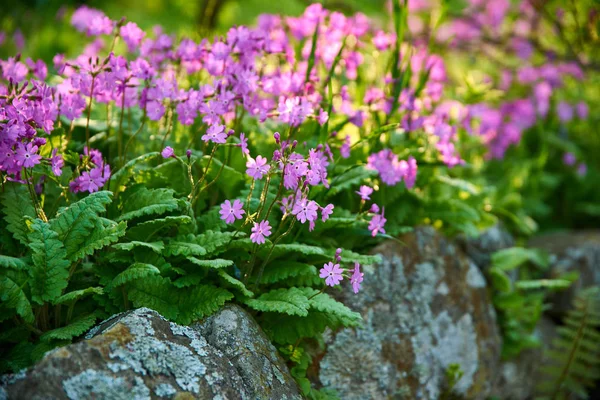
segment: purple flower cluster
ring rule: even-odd
[[[404,180],[405,185],[407,189],[411,189],[415,184],[417,173],[417,162],[411,155],[406,162],[406,160],[399,160],[397,155],[387,148],[369,156],[368,161],[367,168],[378,171],[381,180],[388,185],[393,186]]]
[[[325,279],[325,285],[332,287],[336,286],[341,283],[345,276],[349,278],[354,294],[358,293],[364,278],[364,273],[361,272],[359,263],[355,262],[354,269],[348,270],[340,267],[342,249],[337,249],[333,262],[329,262],[324,264],[323,268],[320,269],[320,278]]]

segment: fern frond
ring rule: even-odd
[[[149,215],[160,215],[178,208],[177,199],[173,198],[174,191],[170,189],[149,189],[143,186],[133,192],[126,200],[123,206],[123,214],[119,216],[118,221],[130,220],[136,218]]]
[[[195,265],[208,268],[218,269],[225,268],[234,264],[232,260],[222,259],[205,260],[201,260],[195,257],[187,257],[187,260]]]
[[[315,276],[317,273],[317,268],[312,265],[304,263],[292,261],[274,261],[276,262],[269,263],[265,269],[261,282],[265,284],[272,284],[292,277],[303,276]]]
[[[4,307],[11,309],[15,309],[16,313],[23,318],[24,321],[30,324],[34,323],[34,316],[31,305],[21,287],[18,286],[13,280],[6,276],[0,276],[0,304]]]
[[[115,249],[119,250],[130,251],[137,247],[144,247],[149,249],[153,251],[158,254],[161,254],[164,249],[164,243],[161,241],[152,242],[130,241],[132,242],[119,243],[112,246]]]
[[[258,311],[280,313],[304,317],[308,315],[308,310],[310,306],[310,302],[302,290],[293,287],[288,289],[276,289],[262,295],[255,299],[248,299],[244,302],[251,308]]]
[[[96,217],[94,221],[94,227],[89,236],[85,238],[84,242],[72,253],[67,252],[67,258],[72,261],[76,261],[83,258],[87,255],[91,255],[95,252],[113,243],[116,243],[121,237],[125,235],[127,226],[126,222],[117,223],[106,218]]]
[[[320,293],[316,289],[310,288],[299,288],[309,300],[310,310],[316,310],[326,314],[338,320],[339,324],[345,326],[356,326],[363,320],[360,314],[351,310],[343,304],[335,300],[325,293]]]
[[[177,227],[177,230],[186,225],[189,225],[193,223],[192,218],[188,216],[166,216],[168,217],[150,220],[136,225],[127,231],[127,236],[133,240],[148,241],[150,237],[164,229]]]
[[[109,286],[111,289],[125,284],[130,282],[136,280],[148,277],[152,275],[160,275],[160,270],[156,267],[154,265],[142,263],[134,263],[124,271],[117,275],[112,281]]]
[[[25,217],[31,217],[32,219],[36,217],[36,212],[28,193],[24,185],[9,185],[6,190],[2,195],[2,199],[3,211],[5,215],[6,229],[14,235],[12,236],[26,246],[28,242],[27,238],[29,231]]]
[[[178,293],[169,280],[158,275],[151,275],[143,279],[139,279],[131,282],[128,292],[128,297],[132,302],[135,307],[148,307],[158,312],[166,318],[172,320],[176,320],[179,314],[179,309],[178,305],[179,299]]]
[[[110,187],[114,192],[118,192],[122,186],[126,183],[133,174],[136,166],[141,163],[161,156],[159,152],[152,152],[143,155],[131,160],[125,164],[122,168],[112,175],[110,182]]]
[[[170,241],[167,245],[164,252],[164,256],[202,256],[207,254],[207,250],[203,247],[195,243],[179,241]]]
[[[103,287],[89,287],[89,288],[72,291],[65,294],[61,296],[54,301],[54,304],[62,304],[69,303],[89,295],[96,294],[103,294],[104,292]]]
[[[303,255],[316,255],[325,257],[329,256],[327,252],[320,247],[296,243],[290,244],[277,244],[274,248],[270,259],[274,259],[285,255],[290,252],[295,253],[299,253]],[[265,256],[269,253],[269,248],[263,247],[259,253],[260,256]]]
[[[66,340],[74,338],[79,336],[86,332],[93,327],[97,318],[95,314],[94,313],[81,317],[68,325],[64,327],[58,328],[47,332],[41,335],[40,339],[45,342],[48,342],[52,340]]]
[[[58,235],[58,239],[63,242],[68,255],[72,255],[78,252],[96,225],[97,215],[106,211],[106,206],[112,201],[111,197],[113,193],[106,191],[100,191],[91,194],[80,200],[61,210],[54,219],[50,220],[50,226]]]
[[[29,269],[30,280],[29,285],[31,289],[31,297],[34,302],[41,304],[45,301],[51,302],[58,298],[61,294],[62,290],[66,288],[69,275],[68,268],[70,264],[66,259],[66,251],[56,232],[52,230],[49,224],[37,219],[31,225],[32,232],[28,236],[30,247],[33,252],[32,259],[33,267]]]
[[[173,280],[173,285],[178,288],[183,288],[191,286],[196,285],[201,282],[204,278],[204,276],[203,275],[195,274],[191,274],[180,277],[174,281]]]
[[[199,285],[179,291],[179,299],[180,312],[176,322],[181,324],[188,325],[193,322],[201,319],[215,312],[222,307],[225,303],[234,297],[232,293],[227,290],[210,285]]]
[[[538,387],[539,394],[552,396],[553,399],[562,398],[572,393],[585,397],[585,388],[593,386],[594,382],[600,377],[600,350],[598,342],[596,329],[600,326],[596,316],[600,309],[600,287],[591,287],[580,292],[574,302],[574,309],[569,312],[566,319],[569,323],[557,329],[559,336],[554,340],[551,349],[546,354],[550,364],[542,369],[545,374],[544,382]]]
[[[246,288],[243,282],[233,277],[227,273],[223,270],[219,270],[218,275],[224,286],[227,287],[238,290],[243,296],[248,297],[253,297],[254,293]]]
[[[18,270],[28,270],[28,262],[31,261],[26,258],[19,258],[1,255],[0,256],[0,267],[8,268]]]
[[[220,250],[224,248],[231,240],[234,234],[233,232],[228,232],[210,231],[210,230],[194,237],[192,235],[188,235],[188,241],[192,241],[196,243],[206,249],[207,254],[216,254]],[[243,237],[243,235],[238,235],[238,237]]]
[[[295,344],[299,338],[315,338],[320,337],[328,326],[335,326],[335,321],[330,318],[326,313],[315,312],[311,312],[309,317],[292,316],[283,314],[271,313],[264,314],[261,319],[261,325],[270,338],[275,342],[281,344]]]

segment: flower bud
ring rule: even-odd
[[[189,148],[186,152],[186,155],[189,161],[190,157],[191,159],[192,152]]]
[[[275,132],[274,134],[274,138],[277,144],[279,145],[280,143],[280,136],[279,132]]]

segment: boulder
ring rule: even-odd
[[[318,365],[314,366],[312,379],[319,385],[335,389],[342,399],[402,398],[419,399],[437,399],[447,392],[447,371],[455,364],[460,366],[462,375],[451,391],[470,399],[485,399],[493,393],[500,366],[501,339],[497,327],[495,313],[486,289],[486,281],[475,263],[454,243],[444,238],[432,228],[424,227],[402,237],[397,241],[389,241],[376,248],[374,253],[382,256],[382,263],[364,269],[363,289],[358,295],[345,291],[339,299],[363,315],[364,325],[357,329],[343,329],[330,335],[326,340],[327,347],[324,355],[315,358]]]
[[[500,224],[496,224],[486,230],[476,237],[461,237],[458,241],[466,253],[484,273],[489,268],[491,261],[491,255],[495,252],[507,248],[515,246],[515,241],[512,235]]]
[[[563,316],[572,306],[575,295],[582,289],[594,285],[600,285],[600,231],[582,231],[578,232],[562,232],[543,235],[534,238],[529,242],[529,246],[543,249],[549,252],[551,256],[550,278],[556,278],[565,273],[575,271],[579,273],[579,279],[568,289],[555,294],[549,299],[552,305],[551,312],[558,317]]]
[[[237,306],[228,305],[218,313],[193,327],[181,326],[168,321],[154,311],[144,308],[113,316],[90,331],[83,341],[50,351],[35,367],[15,375],[4,377],[0,393],[0,399],[108,399],[113,400],[164,399],[300,399],[299,391],[284,362],[250,315]]]

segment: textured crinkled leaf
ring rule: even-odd
[[[69,275],[68,268],[70,264],[66,259],[66,251],[56,232],[52,230],[49,224],[37,219],[31,225],[32,231],[28,236],[31,250],[33,251],[32,258],[33,266],[29,269],[29,273],[32,279],[29,282],[32,299],[35,303],[51,302],[58,298],[61,294],[62,290],[66,288]]]
[[[308,275],[317,275],[317,268],[314,266],[309,264],[293,261],[278,260],[267,265],[260,283],[269,284],[281,281],[293,277]]]
[[[352,263],[357,262],[362,265],[371,265],[375,264],[380,263],[382,259],[380,255],[365,255],[361,254],[348,250],[342,250],[341,256],[342,262],[347,263]],[[333,258],[334,253],[331,251],[331,255]]]
[[[177,227],[178,229],[185,225],[192,224],[192,218],[188,216],[168,216],[163,218],[150,220],[136,225],[133,227],[128,229],[126,236],[135,240],[148,241],[150,235],[156,234],[160,231],[167,228]]]
[[[212,314],[222,307],[227,301],[233,299],[233,294],[227,290],[210,285],[200,285],[179,290],[179,301],[180,313],[177,320],[178,323],[186,325]]]
[[[136,280],[140,279],[145,278],[152,275],[160,275],[160,270],[156,267],[154,265],[142,263],[135,263],[130,266],[124,271],[117,275],[110,284],[109,287],[114,288],[130,282]]]
[[[362,319],[360,314],[351,310],[343,304],[330,297],[327,293],[321,293],[317,290],[312,288],[299,288],[309,300],[310,306],[310,310],[316,310],[320,312],[328,314],[337,319],[338,319],[341,324],[346,327],[358,325]]]
[[[212,254],[225,247],[231,240],[234,234],[233,232],[228,232],[210,231],[210,230],[196,236],[193,240],[193,242],[198,244],[205,248],[208,254]],[[238,233],[237,237],[244,237]]]
[[[129,220],[140,217],[150,215],[160,215],[178,208],[178,201],[173,197],[174,191],[170,189],[149,189],[145,187],[140,187],[131,194],[126,200],[123,206],[123,214],[118,217],[117,221]]]
[[[249,307],[258,311],[281,313],[291,315],[304,316],[308,316],[309,301],[302,291],[297,288],[291,288],[287,289],[276,289],[262,295],[255,299],[248,299],[244,301]]]
[[[61,296],[54,301],[54,304],[63,304],[78,300],[86,296],[94,294],[103,294],[104,292],[103,287],[89,287],[89,288],[72,291],[65,294]]]
[[[4,218],[6,229],[13,234],[13,237],[20,241],[25,246],[28,242],[27,236],[29,232],[25,217],[36,218],[36,212],[30,197],[24,185],[13,185],[7,185],[5,192],[1,193],[2,199],[3,211],[6,216]]]
[[[331,180],[331,186],[327,193],[327,198],[355,186],[359,185],[365,180],[377,174],[375,170],[370,170],[361,165],[357,165],[349,168]]]
[[[82,317],[70,323],[69,325],[49,331],[43,334],[40,338],[43,341],[48,342],[52,340],[65,340],[74,338],[79,336],[83,334],[93,327],[97,318],[95,314],[93,313]]]
[[[32,324],[34,321],[34,316],[31,305],[22,289],[13,280],[6,276],[0,276],[0,295],[1,305],[6,308],[15,309],[16,313],[23,318],[26,323]]]
[[[246,288],[243,282],[233,277],[223,270],[219,270],[218,273],[219,276],[224,283],[224,286],[239,290],[243,296],[249,297],[253,297],[254,293]]]
[[[542,250],[538,249],[529,249],[518,247],[509,248],[500,250],[492,254],[491,260],[493,265],[505,271],[511,270],[518,267],[528,261],[533,263],[539,267],[544,268],[548,266],[549,262],[549,255]]]
[[[161,241],[152,242],[130,241],[132,242],[119,243],[112,246],[115,249],[119,250],[130,251],[135,248],[140,247],[144,247],[150,249],[156,253],[161,254],[164,249],[164,243]]]
[[[179,297],[175,287],[173,287],[169,280],[158,275],[152,275],[145,278],[136,280],[131,283],[128,290],[128,297],[132,302],[135,307],[148,307],[158,312],[166,318],[172,320],[176,320],[179,314]]]
[[[174,286],[179,288],[183,288],[191,286],[196,285],[201,282],[204,278],[204,275],[196,274],[189,274],[179,278],[172,282]]]
[[[159,156],[161,154],[158,152],[152,152],[140,156],[127,162],[122,168],[112,175],[110,182],[110,189],[116,192],[119,191],[121,186],[125,184],[133,174],[136,166],[141,163],[150,160]]]
[[[336,326],[336,322],[330,315],[316,311],[314,311],[307,317],[292,316],[273,313],[264,314],[261,319],[261,326],[265,331],[272,341],[281,344],[294,344],[300,339],[315,338],[320,337],[328,326]]]
[[[75,252],[67,254],[67,258],[72,261],[75,261],[81,259],[87,255],[91,255],[98,250],[118,241],[121,237],[125,235],[127,226],[126,222],[117,223],[108,219],[97,217],[94,222],[94,228],[92,231],[82,244],[77,248]]]
[[[68,255],[72,255],[78,252],[92,231],[96,226],[97,215],[106,211],[106,207],[111,201],[112,193],[107,191],[101,191],[93,193],[82,199],[61,210],[54,219],[50,220],[50,225],[53,230],[58,233],[58,238],[63,242]]]
[[[301,244],[297,243],[293,243],[289,244],[279,244],[274,247],[273,252],[271,256],[273,258],[279,257],[286,254],[290,252],[299,253],[306,255],[310,255],[329,256],[329,254],[324,250],[321,247]],[[259,254],[262,256],[266,256],[270,250],[268,248],[262,248]]]
[[[187,256],[202,256],[208,253],[205,248],[195,243],[179,241],[170,241],[166,246],[164,253],[165,256],[180,256],[178,255]]]
[[[212,268],[216,269],[225,268],[234,264],[232,260],[222,259],[202,260],[191,256],[186,258],[195,265],[208,268]]]
[[[25,270],[29,269],[28,264],[30,260],[26,258],[19,258],[1,255],[0,256],[0,266],[5,268],[9,268],[19,270]]]

